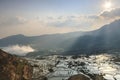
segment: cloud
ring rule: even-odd
[[[23,45],[22,46],[18,45],[13,45],[11,46],[3,47],[2,49],[7,52],[13,54],[21,56],[25,56],[26,54],[30,52],[34,52],[35,51],[32,47]]]
[[[110,10],[112,11],[105,11],[100,14],[101,17],[106,18],[113,19],[120,18],[120,8],[116,8],[114,9]]]
[[[88,26],[89,28],[92,24],[90,23],[94,20],[88,17],[89,16],[81,15],[72,15],[70,16],[62,16],[54,17],[46,18],[44,24],[46,24],[46,26],[52,27],[56,28],[56,27],[60,29],[63,28],[69,28],[79,30],[88,30]]]
[[[3,38],[3,37],[15,34],[22,34],[30,36],[38,35],[49,34],[60,33],[64,33],[76,31],[88,31],[97,29],[101,27],[106,24],[108,24],[117,19],[120,19],[120,8],[115,8],[117,9],[113,9],[110,11],[105,11],[98,14],[80,15],[82,14],[66,15],[53,16],[51,15],[49,16],[45,15],[47,16],[43,16],[37,15],[28,17],[24,16],[23,17],[19,16],[4,16],[0,17],[0,37]]]
[[[28,21],[23,17],[19,16],[11,17],[7,17],[3,16],[1,17],[0,18],[0,25],[1,27],[10,26],[16,25],[23,24]]]

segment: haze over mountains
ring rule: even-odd
[[[120,47],[119,42],[120,44],[120,20],[117,20],[113,22],[104,26],[101,28],[100,29],[88,32],[75,32],[60,34],[43,35],[41,36],[32,36],[30,37],[19,34],[20,35],[15,35],[11,36],[1,39],[0,40],[0,47],[6,47],[12,45],[28,45],[30,46],[38,52],[42,54],[46,53],[46,52],[50,52],[66,54],[77,54],[88,53],[86,54],[95,53],[104,52],[115,51],[119,51]],[[51,53],[47,53],[49,54]]]

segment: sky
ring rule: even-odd
[[[108,24],[113,21],[117,19],[119,19],[120,15],[120,4],[119,6],[120,0],[0,0],[0,38],[4,38],[4,37],[12,35],[21,34],[29,36],[34,36],[46,34],[63,33],[78,31],[89,31],[97,29],[101,27],[106,24]]]

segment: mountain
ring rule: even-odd
[[[76,54],[79,53],[97,53],[106,52],[115,51],[119,51],[120,47],[120,33],[119,29],[120,31],[120,27],[119,23],[120,25],[120,20],[117,20],[113,22],[107,25],[106,25],[99,29],[94,31],[90,32],[91,33],[84,36],[78,38],[73,46],[71,46],[71,49],[70,47],[69,52],[76,52]]]
[[[81,31],[68,33],[60,34],[55,34],[47,35],[35,36],[29,37],[22,35],[17,35],[11,36],[1,39],[0,40],[0,47],[4,47],[6,46],[19,44],[20,45],[29,45],[38,51],[34,52],[34,53],[38,54],[49,54],[50,52],[54,54],[58,53],[67,54],[79,54],[88,53],[86,54],[97,53],[113,51],[119,51],[120,47],[120,29],[120,20],[117,20],[109,24],[105,25],[99,29],[97,30],[86,32],[79,32]]]
[[[28,64],[29,63],[25,60],[15,56],[9,54],[1,50],[0,51],[0,80],[32,80],[32,66]]]
[[[0,46],[3,47],[10,45],[20,44],[24,44],[24,45],[29,43],[30,39],[29,41],[29,38],[23,35],[19,34],[20,35],[16,35],[5,37],[7,38],[0,39]]]
[[[49,50],[53,49],[54,50],[62,48],[66,48],[66,47],[70,46],[71,42],[66,44],[66,45],[61,45],[65,42],[66,43],[66,41],[70,39],[72,40],[77,39],[75,38],[81,36],[85,34],[86,33],[82,32],[78,31],[80,32],[75,32],[60,34],[43,35],[39,36],[34,36],[30,37],[19,34],[20,35],[15,35],[11,36],[1,39],[0,40],[0,47],[5,47],[11,45],[17,45],[15,44],[22,45],[29,45],[38,50]]]

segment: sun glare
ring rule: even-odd
[[[105,10],[110,10],[112,7],[112,3],[110,1],[106,1],[104,5]]]

